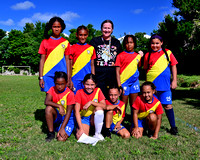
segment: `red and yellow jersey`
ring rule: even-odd
[[[43,70],[43,78],[46,84],[52,81],[48,79],[50,78],[48,77],[54,77],[55,72],[58,71],[62,71],[66,73],[67,73],[67,68],[66,64],[65,55],[69,55],[70,53],[70,45],[68,41],[62,37],[57,38],[57,39],[51,37],[48,39],[44,39],[41,43],[38,53],[40,54],[44,54],[45,56],[45,60]],[[53,83],[44,86],[48,92],[49,88],[53,86]],[[46,88],[47,86],[49,87],[47,88]]]
[[[138,116],[139,119],[142,119],[148,116],[150,112],[151,113],[154,112],[156,112],[154,113],[158,115],[163,114],[163,109],[161,103],[157,98],[153,96],[153,98],[152,103],[147,103],[142,95],[139,96],[138,95],[135,101],[132,106],[135,109],[139,111]]]
[[[138,65],[140,65],[141,56],[138,53],[134,52],[130,52],[122,51],[117,57],[116,61],[115,66],[119,66],[120,68],[120,78],[121,84],[125,84],[130,85],[134,83],[138,78],[139,76]]]
[[[57,92],[55,88],[56,87],[51,87],[47,93],[48,94],[52,95],[53,99],[52,100],[53,102],[59,104],[63,106],[65,110],[65,114],[67,111],[67,106],[70,105],[75,104],[75,101],[74,94],[70,89],[66,87],[65,91],[64,91],[61,93]]]
[[[106,100],[106,105],[118,105],[121,109],[122,112],[121,115],[120,115],[115,108],[113,111],[113,123],[116,124],[118,123],[116,122],[118,122],[123,118],[125,117],[125,106],[124,102],[123,102],[119,100],[118,99],[118,103],[116,104],[111,103],[109,100]]]
[[[73,62],[72,73],[72,79],[77,80],[83,80],[86,74],[91,73],[91,60],[97,59],[96,58],[96,53],[93,46],[90,45],[86,43],[82,45],[78,43],[72,46],[71,47],[70,56],[70,60],[71,58]]]
[[[80,112],[81,116],[87,117],[91,115],[93,112],[95,108],[95,107],[91,105],[87,110],[83,110],[83,106],[88,102],[91,101],[98,102],[96,103],[103,101],[101,100],[105,100],[105,97],[102,92],[100,88],[95,88],[93,92],[90,94],[87,93],[83,90],[85,89],[82,89],[78,90],[75,96],[75,100],[77,104],[78,102],[80,105]]]
[[[172,66],[177,64],[178,63],[171,51],[166,49],[169,58],[169,62],[163,50],[156,52],[152,52],[150,56],[149,63],[148,61],[149,53],[145,54],[144,61],[144,69],[147,70],[146,77],[147,77],[146,80],[154,83],[157,91],[166,91],[170,90],[170,80],[171,76],[170,65]]]

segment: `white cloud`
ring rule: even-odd
[[[3,25],[10,26],[14,25],[14,21],[11,19],[6,20],[8,21],[0,21],[0,24]]]
[[[139,14],[143,12],[143,9],[137,9],[130,11],[134,14]]]
[[[50,20],[52,17],[56,16],[61,17],[64,21],[68,21],[69,22],[73,20],[75,18],[79,18],[80,16],[76,13],[68,11],[69,12],[62,13],[64,14],[49,13],[43,13],[45,14],[39,13],[35,13],[32,17],[32,19],[46,22]]]
[[[32,2],[28,1],[23,2],[19,3],[18,3],[10,7],[13,9],[16,10],[26,10],[31,8],[35,8],[35,6]]]
[[[26,23],[33,23],[32,19],[28,18],[23,18],[19,23],[18,21],[18,25],[21,27],[24,27]]]

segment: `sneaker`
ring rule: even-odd
[[[103,139],[105,138],[101,135],[103,134],[98,133],[100,134],[96,134],[92,137],[99,139],[101,141],[105,140]]]
[[[46,142],[49,142],[55,138],[55,132],[48,132],[46,139],[45,137]]]
[[[173,135],[177,135],[178,133],[178,128],[176,127],[172,127],[174,128],[171,128],[169,132]]]

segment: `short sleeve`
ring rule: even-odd
[[[139,96],[138,95],[135,101],[132,106],[134,109],[139,110],[140,106],[140,101],[141,101]]]
[[[178,64],[178,62],[172,52],[170,55],[170,58],[171,66]]]
[[[53,96],[54,94],[54,87],[51,87],[47,92],[47,94],[49,94]]]
[[[100,88],[98,96],[98,100],[99,102],[106,99],[105,98],[105,97],[102,91],[101,90]]]
[[[41,44],[40,45],[38,53],[41,54],[46,54],[45,44],[45,40],[42,40]]]
[[[65,55],[70,55],[70,49],[71,47],[69,41],[68,44],[65,50],[65,54],[64,52]]]
[[[116,59],[115,66],[119,66],[120,67],[121,66],[120,59],[120,55],[121,54],[117,55]]]
[[[143,65],[145,71],[146,70],[148,69],[148,57],[149,53],[146,53],[144,57],[144,67]]]
[[[74,93],[70,91],[69,95],[67,97],[67,105],[70,105],[75,104],[75,100]]]
[[[80,105],[81,103],[81,95],[80,90],[78,90],[75,96],[75,102],[79,103]]]
[[[91,58],[91,60],[97,59],[96,58],[96,52],[94,48],[93,50],[93,54]]]
[[[157,115],[163,114],[163,109],[161,104],[161,102],[155,111]]]

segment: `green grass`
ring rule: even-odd
[[[96,146],[81,144],[77,143],[74,134],[65,142],[59,142],[55,140],[49,143],[45,142],[45,139],[47,130],[44,112],[45,107],[44,104],[45,93],[40,92],[38,81],[36,76],[0,76],[0,147],[0,159],[200,159],[200,111],[200,101],[199,97],[200,93],[200,88],[195,89],[185,88],[179,88],[173,93],[174,99],[173,104],[176,117],[176,121],[179,131],[179,136],[172,136],[165,130],[170,127],[165,114],[163,114],[163,119],[158,140],[152,140],[145,136],[140,139],[131,138],[127,140],[124,140],[112,133],[112,140],[108,139],[103,142],[98,142]],[[127,113],[129,114],[130,110],[128,108]],[[193,130],[195,126],[197,130]]]

